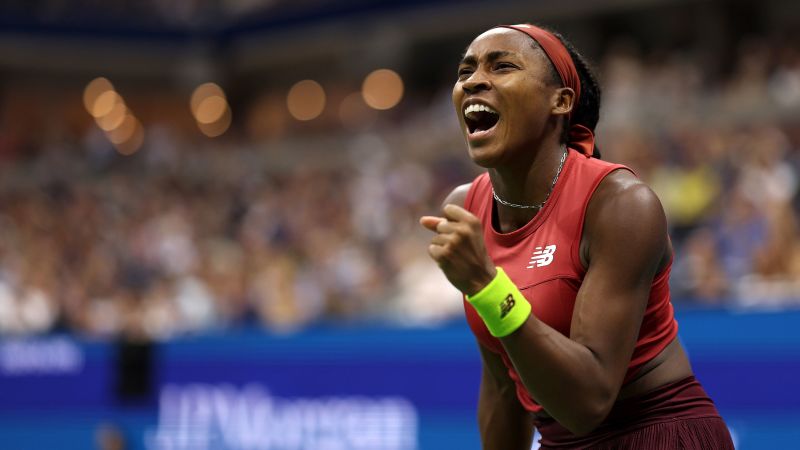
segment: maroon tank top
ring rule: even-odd
[[[560,176],[548,201],[539,213],[523,227],[510,233],[498,233],[492,226],[493,199],[491,183],[487,173],[478,176],[472,183],[465,201],[465,208],[478,217],[483,225],[486,248],[495,265],[502,267],[532,306],[532,314],[564,335],[569,336],[574,303],[586,271],[581,263],[579,251],[585,214],[591,196],[604,177],[616,169],[631,170],[624,166],[603,161],[570,150]],[[677,324],[674,318],[668,283],[672,262],[654,278],[638,338],[624,382],[628,384],[642,366],[661,352],[677,336]],[[485,325],[472,306],[465,299],[464,304],[468,323],[479,342],[490,350],[500,355],[516,385],[517,395],[523,406],[529,411],[538,412],[542,409],[531,396],[522,383],[500,341],[489,333]]]

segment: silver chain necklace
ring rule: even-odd
[[[492,192],[493,198],[502,205],[514,208],[527,209],[535,209],[539,210],[544,207],[553,191],[561,172],[567,156],[568,152],[565,147],[562,146],[563,152],[557,172],[553,179],[549,190],[544,200],[540,203],[536,205],[522,205],[509,202],[502,199],[498,196],[492,187]]]

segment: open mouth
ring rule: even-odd
[[[487,131],[493,128],[498,122],[500,117],[499,113],[490,107],[482,104],[471,104],[464,109],[464,113],[465,123],[471,135],[480,132]]]

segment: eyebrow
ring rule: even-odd
[[[511,56],[515,56],[516,54],[512,52],[500,50],[496,50],[488,53],[486,57],[487,61],[491,62],[504,57]],[[464,55],[459,64],[460,65],[464,64],[469,65],[477,65],[477,60],[476,56],[472,55]]]

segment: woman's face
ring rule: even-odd
[[[484,167],[495,167],[515,162],[514,155],[530,155],[530,148],[543,139],[547,132],[553,131],[556,122],[551,120],[558,104],[558,90],[560,86],[554,78],[551,64],[542,50],[534,47],[530,38],[521,32],[504,28],[494,28],[480,35],[469,46],[458,68],[458,79],[453,90],[453,103],[473,161]]]

